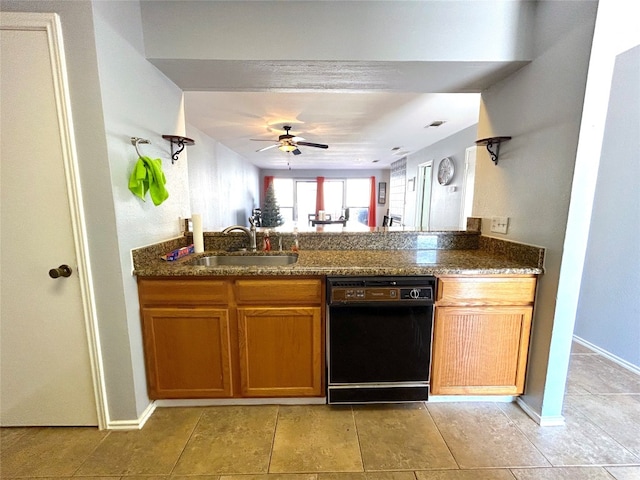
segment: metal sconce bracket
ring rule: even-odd
[[[475,141],[476,145],[484,145],[489,153],[494,164],[497,165],[498,163],[499,152],[501,143],[511,139],[513,137],[507,136],[500,136],[498,137],[493,137],[482,139]],[[495,150],[491,149],[495,146]]]
[[[185,146],[191,145],[195,144],[194,140],[186,137],[174,135],[162,135],[162,139],[163,138],[167,140],[171,143],[171,148],[172,164],[176,162],[180,153],[184,150]],[[177,145],[178,149],[174,151],[174,146]]]

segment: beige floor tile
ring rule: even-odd
[[[243,407],[239,406],[211,407],[204,410],[199,423],[174,470],[173,474],[180,475],[268,473],[269,455],[276,425],[278,406],[272,405]]]
[[[106,476],[65,476],[45,477],[41,477],[14,477],[18,480],[119,480],[122,478],[129,480],[134,477]],[[169,476],[164,476],[156,477],[152,476],[150,477],[144,477],[144,480],[171,480]],[[13,477],[0,477],[4,480],[5,478],[10,479]],[[142,477],[136,477],[140,480]]]
[[[200,408],[158,408],[142,429],[135,431],[112,431],[81,467],[77,474],[85,476],[106,475],[166,475],[170,474],[186,443],[193,431],[202,412]]]
[[[366,474],[363,472],[344,472],[340,473],[318,473],[318,480],[367,480]]]
[[[239,475],[222,475],[219,480],[317,480],[317,474],[314,473],[310,474],[261,474]],[[195,477],[183,477],[184,480],[202,480],[202,476],[197,476]],[[169,480],[175,480],[174,476]]]
[[[514,480],[514,477],[508,469],[473,469],[469,470],[420,471],[416,472],[416,479],[419,480]]]
[[[573,355],[571,358],[567,383],[567,394],[580,394],[584,391],[594,394],[619,393],[640,393],[640,376],[635,374],[627,369],[599,355]]]
[[[458,468],[456,463],[423,403],[409,404],[384,405],[353,407],[354,414],[365,471],[404,470],[415,470],[443,468]]]
[[[640,480],[640,466],[629,466],[625,467],[606,467],[606,470],[617,480]]]
[[[545,458],[500,409],[499,404],[481,403],[472,404],[466,403],[428,403],[428,409],[458,464],[464,469],[481,468],[497,468],[539,466],[550,466]]]
[[[386,472],[376,472],[358,473],[354,472],[346,473],[318,473],[318,480],[415,480],[414,472],[398,472],[388,471]]]
[[[541,427],[534,422],[518,407],[514,404],[503,404],[502,407],[506,414],[516,423],[518,427],[554,466],[602,465],[611,464],[626,464],[639,462],[640,459],[626,449],[583,416],[569,407],[564,408],[565,425],[550,427]]]
[[[598,467],[562,467],[558,468],[547,468],[525,469],[512,469],[512,472],[517,480],[611,480],[610,476],[604,468]]]
[[[0,478],[19,477],[72,476],[82,463],[107,436],[107,432],[91,427],[74,428],[66,427],[49,428],[45,427],[33,427],[26,429],[2,429],[2,442],[0,454]]]
[[[351,408],[319,405],[309,406],[284,406],[280,407],[269,472],[273,473],[314,472],[352,472],[363,471],[357,435]]]
[[[366,472],[365,475],[366,480],[415,480],[414,472]]]
[[[220,480],[220,476],[216,475],[211,475],[189,476],[175,475],[171,475],[169,478],[165,477],[165,480]],[[149,477],[140,477],[135,480],[149,480]],[[134,480],[132,477],[126,477],[122,480]]]
[[[591,395],[571,397],[566,400],[566,405],[570,406],[585,416],[618,442],[630,451],[640,458],[640,395]]]

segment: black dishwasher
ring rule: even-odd
[[[433,276],[386,277],[328,277],[327,282],[327,355],[328,377],[327,397],[330,404],[350,403],[401,402],[423,401],[428,399],[430,370],[434,296],[436,280]]]

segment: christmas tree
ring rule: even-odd
[[[265,194],[264,204],[262,210],[262,227],[274,227],[282,225],[284,222],[280,212],[275,195],[273,184],[272,182],[268,187]]]

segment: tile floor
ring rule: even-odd
[[[541,428],[526,416],[516,404],[470,403],[439,403],[373,406],[279,406],[159,408],[141,431],[103,432],[91,428],[1,428],[0,459],[0,476],[7,479],[16,478],[142,480],[441,480],[598,480],[603,479],[640,480],[640,377],[575,343],[572,354],[565,406],[566,426]]]

